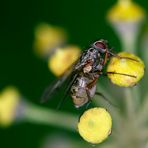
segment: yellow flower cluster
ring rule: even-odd
[[[120,57],[126,57],[124,58],[120,58],[114,57],[111,59],[107,68],[107,72],[111,72],[120,73],[118,74],[108,74],[108,76],[114,84],[121,86],[122,86],[126,87],[135,85],[143,76],[144,74],[144,64],[142,60],[138,57],[132,54],[126,52],[122,52],[117,55]],[[132,75],[130,76],[126,76],[121,74]],[[126,59],[126,58],[130,58],[131,59]],[[136,77],[131,77],[134,76]]]
[[[78,124],[78,130],[80,134],[83,138],[85,140],[88,142],[95,144],[101,143],[103,141],[111,134],[112,123],[112,119],[109,113],[109,112],[106,111],[106,109],[97,107],[93,108],[92,108],[84,112],[82,116],[81,115],[80,120]]]
[[[17,90],[13,87],[7,87],[7,88],[3,90],[0,94],[0,125],[2,126],[6,126],[10,125],[13,121],[15,117],[16,109],[19,103],[20,94],[19,94],[18,90]]]

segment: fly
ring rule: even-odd
[[[111,52],[112,48],[108,47],[107,41],[106,41],[102,39],[95,42],[86,50],[82,53],[78,61],[74,64],[72,68],[71,68],[62,76],[47,88],[44,93],[42,98],[42,102],[44,102],[50,98],[51,98],[55,91],[62,86],[63,83],[68,79],[69,79],[69,83],[65,91],[65,94],[61,103],[60,102],[60,106],[64,100],[69,92],[70,92],[73,102],[75,107],[78,108],[90,102],[95,95],[100,95],[105,99],[108,101],[101,93],[97,92],[96,91],[96,84],[98,79],[103,73],[104,66],[105,66],[107,62],[111,57],[111,56],[115,56],[119,58],[122,58]],[[128,76],[134,77],[136,76],[126,75],[128,74],[113,73]],[[134,60],[126,57],[123,57],[132,60]]]

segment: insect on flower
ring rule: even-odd
[[[93,43],[88,49],[83,52],[77,62],[71,67],[58,79],[54,82],[50,84],[48,88],[45,91],[42,97],[42,102],[44,102],[50,98],[51,98],[55,91],[59,88],[60,88],[63,83],[67,80],[69,80],[68,83],[66,90],[61,103],[59,104],[62,104],[66,97],[68,92],[70,92],[73,102],[75,107],[78,108],[90,102],[95,95],[99,95],[101,96],[110,103],[112,103],[110,101],[105,98],[103,94],[96,92],[96,83],[98,79],[101,75],[105,75],[110,73],[109,71],[105,74],[102,72],[108,60],[113,56],[120,58],[124,58],[132,60],[134,60],[127,57],[120,57],[112,52],[112,48],[109,48],[108,45],[107,41],[106,41],[102,39]],[[134,76],[126,74],[111,72],[111,74],[116,74],[134,77],[136,76]]]

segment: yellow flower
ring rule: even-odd
[[[112,126],[112,119],[109,113],[104,108],[100,108],[96,107],[97,108],[92,108],[84,112],[82,116],[81,115],[80,120],[78,124],[78,130],[80,134],[83,138],[85,140],[88,142],[95,144],[101,143],[104,140],[110,135]]]
[[[118,0],[118,1],[108,12],[108,13],[107,17],[110,22],[117,22],[122,21],[120,22],[125,21],[123,22],[128,21],[136,21],[141,20],[145,17],[145,13],[143,9],[137,4],[136,5],[133,1],[132,3],[132,0]]]
[[[80,55],[80,48],[76,46],[72,46],[72,45],[70,46],[66,46],[65,48],[61,48],[57,49],[54,55],[50,58],[49,57],[48,65],[49,69],[57,76],[59,76],[63,74],[71,65],[72,67],[72,63],[73,65],[74,63],[78,58]]]
[[[56,47],[61,45],[61,44],[65,43],[66,39],[66,35],[65,31],[61,28],[59,27],[55,27],[45,23],[46,24],[40,24],[35,30],[35,40],[34,44],[35,52],[42,57],[47,57],[52,49],[56,48]]]
[[[6,126],[10,125],[13,121],[15,117],[16,106],[17,107],[19,103],[19,101],[20,95],[18,91],[13,87],[8,87],[4,89],[0,94],[0,125],[2,126]]]
[[[126,87],[135,85],[143,76],[144,74],[144,64],[142,60],[138,57],[132,54],[126,52],[122,52],[118,54],[118,56],[123,57],[131,58],[131,59],[127,59],[121,58],[121,59],[116,57],[112,57],[107,68],[107,72],[111,72],[120,73],[120,74],[108,74],[108,76],[114,84],[121,86],[122,86]],[[126,76],[121,74],[131,75],[132,76]],[[131,60],[132,58],[134,60]],[[135,60],[137,61],[134,61]],[[132,77],[133,76],[135,77]]]

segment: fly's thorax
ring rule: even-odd
[[[82,54],[77,64],[75,65],[74,70],[78,70],[85,66],[88,62],[89,61],[93,62],[92,63],[96,62],[94,61],[100,57],[100,55],[97,50],[93,48],[88,48],[90,49],[85,50]],[[89,68],[90,70],[90,67]]]
[[[100,63],[100,53],[98,53],[94,52],[90,57],[90,60],[89,58],[83,68],[83,72],[86,73],[91,73],[95,70],[98,70],[102,68],[101,66],[102,66]]]
[[[84,73],[89,73],[92,69],[93,68],[92,65],[88,65],[84,67],[83,70]]]

